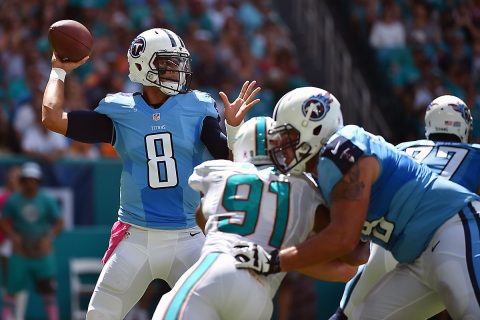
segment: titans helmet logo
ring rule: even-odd
[[[309,98],[303,103],[302,108],[303,115],[305,116],[309,115],[309,119],[313,121],[319,121],[323,119],[330,109],[330,104],[332,100],[329,93],[324,95],[320,94],[316,96],[313,96]]]
[[[145,50],[146,46],[146,42],[144,38],[142,37],[136,37],[132,42],[129,49],[130,55],[134,58],[138,58]]]
[[[463,119],[465,119],[467,122],[470,121],[471,116],[470,113],[469,109],[463,104],[459,103],[457,104],[449,104],[453,109],[455,111],[460,113]]]

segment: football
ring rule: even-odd
[[[48,38],[50,45],[55,53],[55,55],[63,61],[76,62],[91,54],[93,42],[92,36],[89,30],[82,24],[73,20],[62,20],[54,23],[50,26],[48,33]]]

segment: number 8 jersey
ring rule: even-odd
[[[194,212],[200,198],[197,192],[188,187],[188,178],[195,166],[212,157],[200,139],[204,117],[218,118],[214,100],[207,94],[196,90],[188,93],[169,97],[160,108],[155,109],[146,104],[141,95],[120,93],[108,96],[100,102],[95,111],[107,115],[113,122],[116,134],[114,147],[123,162],[121,178],[119,220],[142,227],[171,230],[183,229],[195,226]]]
[[[307,237],[313,227],[316,209],[323,201],[315,183],[306,176],[286,176],[279,173],[271,166],[256,167],[250,163],[236,163],[225,160],[212,160],[197,166],[189,180],[191,187],[204,194],[202,205],[203,214],[207,220],[205,228],[206,240],[202,251],[202,255],[213,252],[229,253],[232,243],[236,241],[241,237],[257,243],[269,251],[278,248],[291,246],[303,242]],[[273,297],[284,274],[261,277],[270,286]]]
[[[420,140],[402,143],[397,145],[397,149],[404,151],[418,162],[425,164],[436,173],[443,177],[459,184],[472,191],[478,191],[480,188],[480,145],[476,144],[469,144],[457,142],[434,141],[428,140]]]

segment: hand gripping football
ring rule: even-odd
[[[85,57],[90,55],[93,44],[93,39],[91,34],[87,28],[82,24],[73,20],[62,20],[56,22],[50,26],[48,33],[48,39],[51,46],[57,57],[58,58],[65,62],[76,62],[81,60]]]

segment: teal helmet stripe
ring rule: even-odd
[[[258,117],[257,120],[255,129],[256,131],[256,155],[267,155],[267,137],[266,118],[264,117]]]

